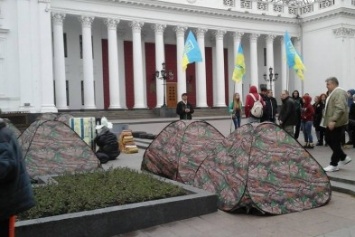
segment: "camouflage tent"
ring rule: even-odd
[[[60,114],[50,113],[43,113],[36,119],[39,120],[54,120],[66,123],[68,125],[69,125],[69,121],[72,117],[73,118],[75,117],[69,114],[64,113]]]
[[[18,139],[21,146],[28,173],[33,178],[42,175],[47,175],[62,174],[68,172],[79,172],[95,170],[99,168],[99,161],[94,153],[88,145],[66,124],[62,122],[54,120],[37,120],[30,125],[21,135]]]
[[[152,142],[145,152],[142,164],[142,169],[218,194],[218,207],[225,211],[233,211],[243,207],[248,209],[255,208],[263,213],[276,214],[282,214],[310,209],[324,205],[331,199],[330,181],[322,168],[312,156],[294,139],[282,129],[273,123],[251,124],[244,125],[226,138],[210,125],[202,121],[187,122],[177,121],[167,126]]]

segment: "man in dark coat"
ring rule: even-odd
[[[271,110],[270,103],[270,99],[267,94],[268,94],[268,91],[266,87],[265,86],[261,86],[260,89],[261,90],[260,95],[265,103],[264,109],[263,110],[263,114],[261,118],[260,117],[260,122],[269,121],[270,114]]]
[[[192,119],[192,115],[194,112],[193,106],[187,100],[187,93],[183,93],[181,97],[182,97],[182,100],[179,102],[178,103],[176,108],[176,112],[179,116],[181,120],[190,120]]]
[[[9,230],[10,220],[13,216],[29,209],[35,205],[32,189],[29,177],[26,171],[20,146],[19,145],[11,130],[6,125],[3,119],[0,118],[0,237],[9,236]]]
[[[289,93],[287,90],[283,90],[281,96],[282,104],[279,115],[279,123],[282,128],[291,135],[294,136],[294,127],[297,123],[298,119],[295,115],[296,111],[295,101],[291,97],[290,99]]]
[[[298,139],[300,131],[301,125],[301,108],[303,107],[303,103],[302,99],[299,94],[299,92],[298,90],[294,90],[292,94],[292,98],[295,102],[295,108],[296,106],[295,116],[297,119],[294,136],[296,140],[297,139]]]
[[[268,90],[268,97],[269,99],[266,105],[268,107],[269,113],[268,121],[275,123],[276,117],[277,112],[278,114],[278,105],[276,100],[273,96],[273,92],[272,90]]]
[[[100,125],[96,127],[98,133],[94,140],[95,144],[99,147],[98,152],[97,150],[96,155],[100,161],[100,163],[106,163],[110,160],[115,160],[120,153],[119,149],[118,144],[117,138],[115,134],[111,132],[109,128],[103,125]]]

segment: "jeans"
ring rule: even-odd
[[[308,143],[313,143],[312,129],[313,123],[312,121],[302,121],[302,125],[304,137],[305,142]]]
[[[325,138],[327,143],[332,150],[333,152],[331,158],[331,160],[330,165],[337,166],[339,161],[340,160],[344,160],[346,157],[347,156],[342,149],[341,144],[341,140],[342,134],[344,130],[344,126],[340,126],[342,127],[336,127],[332,130],[329,130],[327,127],[325,133]]]
[[[234,115],[232,118],[235,128],[236,129],[240,127],[241,123],[241,119],[240,115]]]

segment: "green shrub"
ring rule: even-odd
[[[121,168],[117,169],[111,169],[107,171],[99,171],[91,173],[83,173],[71,175],[67,175],[55,177],[58,184],[52,184],[33,188],[36,201],[36,206],[28,211],[20,214],[18,217],[20,220],[33,219],[37,218],[76,212],[91,210],[113,206],[159,199],[183,195],[187,193],[185,190],[178,186],[161,181],[148,174],[141,173],[127,168]]]

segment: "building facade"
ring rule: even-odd
[[[182,93],[188,92],[190,101],[197,107],[225,107],[231,99],[234,92],[239,92],[244,98],[251,85],[259,86],[265,84],[273,89],[277,98],[282,89],[295,90],[317,96],[326,90],[324,80],[330,76],[337,76],[342,87],[346,89],[355,88],[355,0],[319,0],[309,4],[290,5],[256,0],[176,0],[172,1],[144,0],[0,0],[0,108],[4,111],[54,112],[70,110],[117,109],[149,109],[161,107],[168,99],[178,101]],[[296,77],[294,71],[288,68],[285,59],[284,34],[287,30],[291,36],[293,43],[302,56],[306,68],[304,82]],[[185,39],[189,30],[194,33],[202,52],[203,62],[192,64],[184,71],[181,66]],[[239,44],[243,46],[246,65],[246,74],[241,84],[231,80],[234,67],[234,60]],[[262,76],[269,73],[270,66],[279,78],[271,83]],[[163,70],[163,62],[170,75],[166,80],[156,76],[156,71]],[[176,98],[164,98],[169,95]]]

